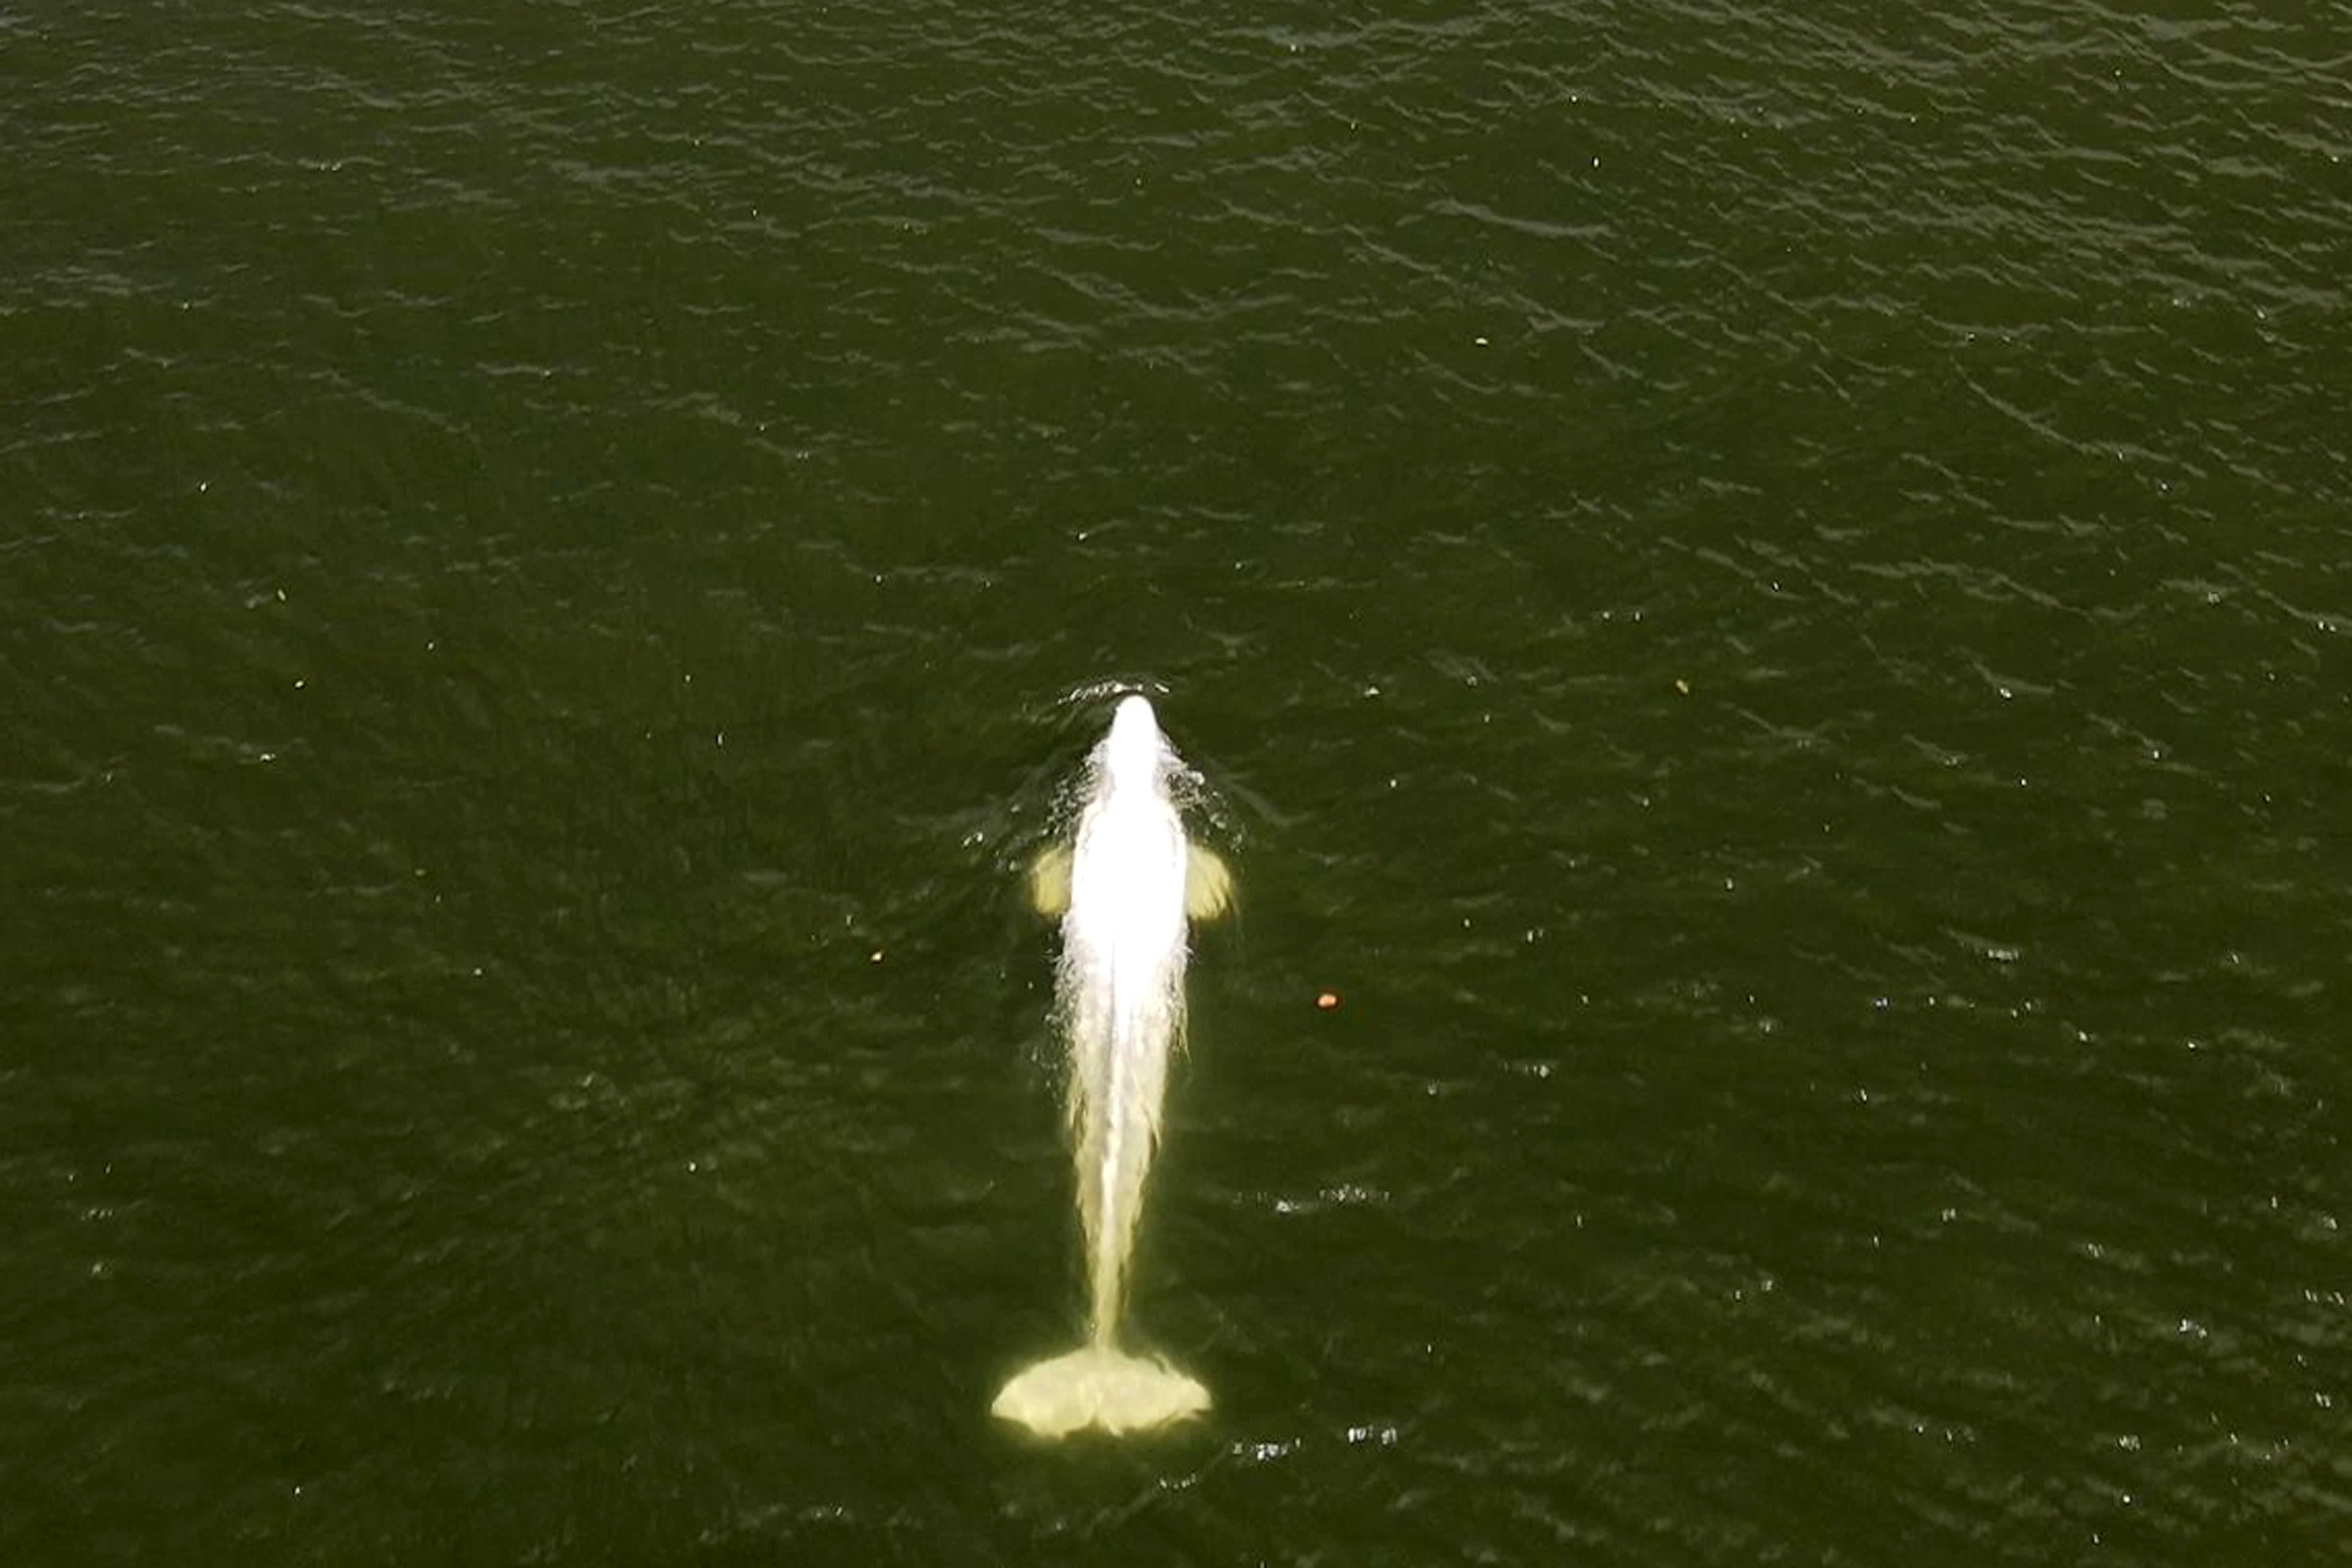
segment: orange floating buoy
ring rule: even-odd
[[[1319,994],[1317,999],[1317,1006],[1322,1010],[1331,1010],[1339,1005],[1339,998],[1336,993],[1326,991]]]

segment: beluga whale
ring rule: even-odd
[[[1132,693],[1118,701],[1108,732],[1088,756],[1073,838],[1040,856],[1031,869],[1031,895],[1041,913],[1061,916],[1055,1005],[1057,1030],[1067,1054],[1066,1108],[1089,1300],[1087,1338],[1077,1349],[1029,1365],[1005,1383],[992,1413],[1051,1439],[1095,1427],[1117,1435],[1159,1427],[1207,1411],[1211,1398],[1203,1385],[1157,1355],[1131,1353],[1121,1347],[1120,1316],[1148,1173],[1158,1143],[1170,1059],[1183,1045],[1189,921],[1221,914],[1232,902],[1231,877],[1222,859],[1189,841],[1173,790],[1192,777],[1159,728],[1150,701]]]

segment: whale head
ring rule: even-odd
[[[1150,701],[1140,695],[1129,695],[1123,699],[1116,709],[1110,731],[1103,748],[1101,767],[1108,785],[1115,790],[1130,787],[1155,788],[1165,756],[1165,744]]]

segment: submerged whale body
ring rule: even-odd
[[[1061,948],[1056,974],[1057,1020],[1069,1054],[1067,1107],[1089,1291],[1089,1332],[1078,1350],[1030,1365],[1008,1382],[992,1406],[993,1414],[1054,1438],[1092,1426],[1116,1433],[1150,1428],[1206,1411],[1211,1400],[1203,1386],[1160,1358],[1121,1351],[1117,1331],[1144,1186],[1159,1132],[1169,1059],[1183,1039],[1188,919],[1219,913],[1230,900],[1230,879],[1221,861],[1188,842],[1170,786],[1181,769],[1146,699],[1132,694],[1119,702],[1108,734],[1091,754],[1075,838],[1067,848],[1049,851],[1033,870],[1033,892],[1041,911],[1061,911]]]

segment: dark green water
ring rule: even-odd
[[[2284,1564],[2339,1561],[2352,1527],[2352,1047],[2345,1024],[2352,927],[2352,104],[2344,7],[1822,6],[709,5],[32,5],[0,9],[0,1562]],[[1004,1373],[1074,1333],[1081,1308],[1045,1012],[1051,946],[1017,888],[1114,679],[1157,683],[1168,728],[1212,782],[1245,906],[1195,958],[1192,1041],[1145,1224],[1139,1323],[1214,1391],[1212,1418],[1159,1441],[1036,1447],[984,1414]]]

